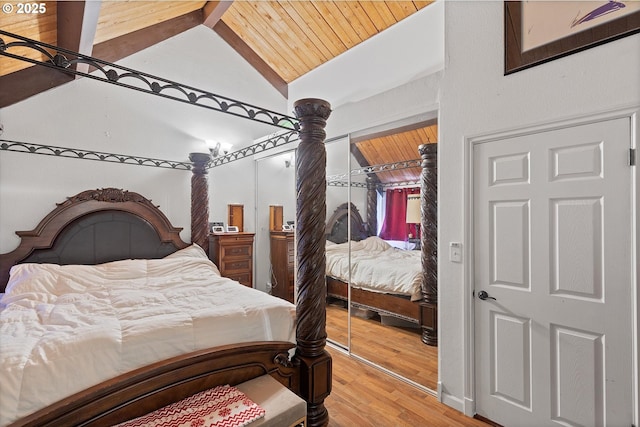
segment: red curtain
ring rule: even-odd
[[[420,187],[413,188],[389,189],[386,190],[385,214],[379,237],[386,240],[406,240],[410,234],[417,236],[415,224],[406,224],[407,195],[420,193]]]

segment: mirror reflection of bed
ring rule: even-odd
[[[344,141],[350,148],[350,172],[344,176],[339,174],[328,178],[327,215],[327,332],[329,340],[339,343],[352,354],[365,359],[424,388],[435,390],[437,386],[437,333],[435,329],[424,332],[432,326],[422,317],[429,317],[421,306],[423,300],[422,283],[424,279],[421,244],[420,190],[423,171],[418,145],[437,142],[437,125],[433,119],[390,130],[363,132]],[[339,188],[348,190],[339,204],[329,207],[332,192],[337,193]],[[395,216],[395,228],[387,221]],[[413,195],[413,200],[407,204],[407,195]],[[436,230],[434,219],[430,229]],[[435,190],[433,200],[435,209]]]

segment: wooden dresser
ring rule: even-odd
[[[241,232],[237,233],[209,234],[209,257],[218,267],[222,276],[230,278],[237,281],[246,286],[253,287],[253,249],[254,233]]]
[[[272,272],[272,287],[271,291],[272,295],[282,298],[290,302],[294,303],[294,266],[295,262],[294,245],[294,232],[276,231],[270,231],[270,253]]]

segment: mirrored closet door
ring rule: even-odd
[[[352,135],[350,141],[349,203],[350,213],[350,324],[349,349],[351,353],[425,388],[435,390],[437,386],[437,346],[425,344],[423,338],[424,310],[421,306],[423,274],[421,243],[421,188],[422,162],[418,147],[422,144],[435,143],[437,139],[437,126],[433,120],[408,124],[398,128],[371,130]]]
[[[418,146],[437,142],[437,126],[434,119],[381,130],[365,131],[326,142],[327,161],[327,332],[329,342],[396,375],[427,389],[437,390],[437,346],[425,344],[421,304],[424,278],[420,235],[422,222],[421,191],[423,169]],[[295,150],[256,160],[256,287],[286,299],[293,294],[295,230],[284,230],[295,217]]]

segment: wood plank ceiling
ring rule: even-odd
[[[361,166],[388,165],[389,163],[406,162],[420,158],[418,147],[423,144],[437,143],[438,137],[438,126],[436,122],[425,124],[415,129],[404,129],[352,143],[352,152]],[[375,181],[385,184],[394,184],[414,182],[419,181],[422,168],[418,167],[401,168],[392,170],[387,170],[375,173]]]

